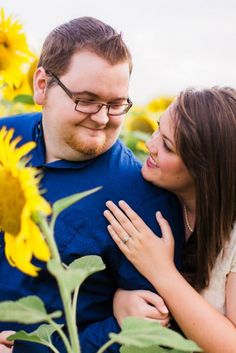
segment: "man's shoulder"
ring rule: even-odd
[[[153,198],[162,196],[164,197],[168,197],[172,194],[165,190],[156,186],[149,182],[144,179],[141,172],[142,163],[136,157],[131,150],[126,147],[121,141],[117,141],[112,156],[112,167],[114,171],[114,180],[116,183],[116,189],[120,192],[124,191],[126,194],[128,189],[133,195],[137,194],[140,199],[145,195],[145,199]]]
[[[124,172],[128,166],[129,170],[140,170],[142,165],[141,163],[133,153],[127,146],[125,146],[121,140],[118,140],[114,146],[113,145],[112,155],[112,159],[115,163],[117,167],[120,167]]]
[[[36,112],[32,113],[22,114],[1,118],[0,121],[0,129],[4,126],[8,129],[14,128],[14,136],[22,136],[24,140],[31,140],[32,138],[32,132],[37,124],[41,121],[43,115],[39,112]]]
[[[0,118],[0,127],[6,126],[8,128],[18,128],[28,126],[34,126],[37,121],[41,120],[42,114],[39,112],[34,112],[32,113],[20,114],[12,116]]]

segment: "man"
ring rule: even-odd
[[[30,162],[33,166],[43,170],[42,188],[47,191],[43,196],[52,203],[63,197],[98,186],[102,186],[101,190],[77,203],[62,213],[56,224],[55,236],[63,262],[67,264],[83,255],[94,254],[102,256],[107,269],[90,277],[81,288],[77,312],[78,328],[83,353],[95,353],[101,345],[108,341],[108,332],[117,332],[119,328],[112,312],[112,301],[114,292],[119,287],[129,289],[150,289],[150,285],[125,259],[107,233],[107,224],[103,214],[105,203],[108,199],[116,201],[124,199],[133,207],[155,232],[161,234],[155,219],[155,212],[159,209],[170,222],[176,238],[176,260],[179,255],[182,224],[179,207],[174,197],[166,191],[154,187],[142,179],[140,171],[140,164],[118,139],[124,117],[132,104],[128,96],[129,79],[132,68],[131,56],[121,36],[109,26],[96,19],[86,17],[75,19],[54,29],[46,39],[34,78],[35,101],[42,106],[42,113],[27,114],[0,120],[0,126],[14,127],[16,136],[23,136],[22,143],[33,140],[37,142],[37,147],[31,153],[32,158]],[[0,277],[0,301],[17,299],[23,296],[33,294],[39,295],[44,301],[49,312],[61,308],[56,285],[51,276],[44,269],[36,279],[28,276],[9,266],[4,256],[4,245],[1,250]],[[48,352],[44,346],[15,342],[13,352],[25,353]],[[0,331],[23,328],[32,331],[32,327],[1,323]],[[60,352],[65,351],[62,343],[55,334],[54,343]],[[112,346],[108,352],[118,352],[118,346]]]

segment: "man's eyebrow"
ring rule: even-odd
[[[78,92],[73,91],[72,94],[75,96],[83,95],[87,95],[94,98],[98,99],[99,97],[99,96],[92,92],[88,91],[76,91]]]
[[[77,97],[85,95],[90,97],[99,101],[100,100],[102,100],[101,97],[96,94],[92,92],[88,91],[85,90],[85,91],[70,92],[76,97]],[[113,102],[117,101],[126,100],[129,98],[125,97],[116,97],[108,100]]]

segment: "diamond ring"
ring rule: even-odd
[[[127,233],[123,238],[122,240],[124,244],[130,239],[130,237]]]

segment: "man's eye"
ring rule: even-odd
[[[78,103],[80,106],[87,106],[96,104],[96,102],[92,100],[80,100],[79,98]]]
[[[124,105],[120,104],[112,104],[110,105],[113,110],[118,110]]]

